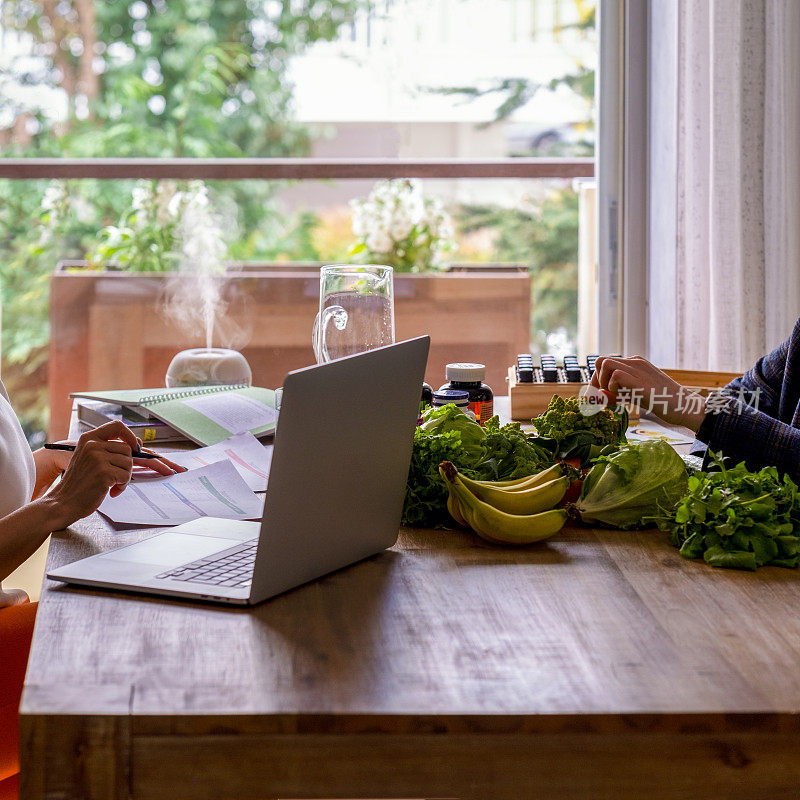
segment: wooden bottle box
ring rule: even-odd
[[[510,366],[507,378],[512,420],[527,421],[545,411],[553,395],[557,394],[563,397],[577,396],[586,383],[518,383],[516,377],[516,367]],[[704,394],[723,387],[735,378],[740,377],[740,373],[699,371],[695,370],[665,369],[664,372],[682,385],[696,390]]]

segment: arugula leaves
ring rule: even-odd
[[[467,450],[462,447],[461,433],[456,430],[443,431],[436,433],[429,433],[418,427],[415,432],[402,519],[402,524],[415,527],[441,527],[448,523],[450,519],[446,506],[448,491],[438,471],[439,464],[443,461],[451,461],[459,471],[470,477],[475,477],[470,468],[472,460]]]
[[[654,518],[661,529],[668,531],[671,543],[680,549],[681,555],[689,559],[703,557],[708,564],[715,567],[754,570],[760,566],[769,565],[793,568],[800,564],[800,496],[797,485],[787,476],[781,476],[775,467],[768,467],[756,472],[749,471],[743,463],[728,468],[720,455],[710,454],[718,471],[697,473],[689,477],[687,493],[673,508],[663,512]]]

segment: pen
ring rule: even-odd
[[[73,445],[47,442],[43,445],[45,449],[66,451],[70,452],[74,452],[77,446]],[[155,454],[143,452],[137,449],[132,451],[131,455],[135,458],[147,459],[160,458],[162,456]]]

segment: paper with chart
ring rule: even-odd
[[[627,430],[626,437],[629,441],[647,441],[656,439],[665,441],[674,447],[678,445],[691,445],[695,439],[687,429],[666,424],[661,421],[651,417],[643,417],[637,422],[632,422]]]
[[[170,452],[166,454],[170,460],[191,470],[224,460],[230,461],[251,490],[263,492],[267,489],[267,478],[271,460],[272,448],[265,448],[251,433],[247,432],[229,438],[218,444],[189,451]],[[150,469],[143,474],[136,474],[132,480],[136,482],[154,480],[156,476]]]
[[[122,524],[157,525],[176,525],[205,516],[239,520],[260,519],[263,512],[264,496],[257,496],[247,485],[230,461],[225,460],[185,472],[145,481],[132,483],[116,498],[106,497],[98,510],[113,521]]]

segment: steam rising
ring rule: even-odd
[[[164,301],[164,311],[172,321],[191,335],[205,334],[205,347],[212,348],[216,326],[218,339],[222,338],[220,323],[228,307],[222,293],[225,281],[225,267],[224,260],[228,247],[227,243],[236,233],[236,209],[232,204],[222,211],[212,205],[207,187],[201,183],[192,183],[187,191],[173,197],[173,201],[181,205],[179,228],[181,251],[177,271],[167,279]],[[226,338],[236,335],[232,330]]]

